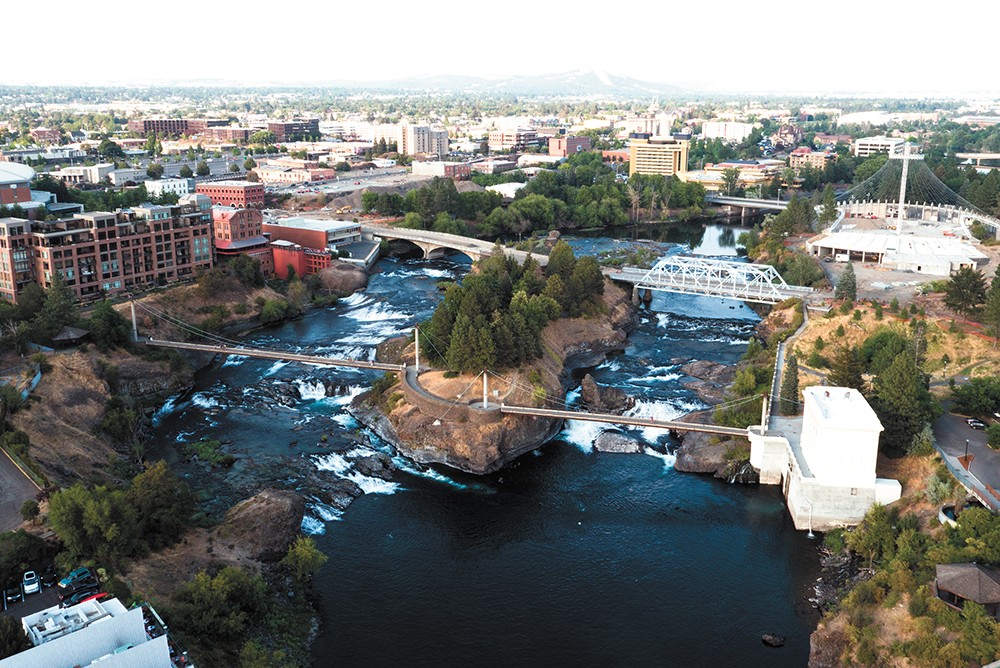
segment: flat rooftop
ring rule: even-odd
[[[847,427],[851,429],[869,429],[882,430],[882,425],[874,411],[860,392],[852,388],[820,386],[814,386],[803,389],[805,410],[824,424],[824,428]]]
[[[966,259],[975,262],[988,260],[988,256],[971,245],[957,238],[919,235],[914,233],[898,234],[892,231],[848,231],[826,234],[810,243],[814,246],[842,249],[873,254],[883,254],[886,260],[904,262],[921,257],[932,257],[957,261]]]
[[[288,217],[265,222],[264,225],[272,225],[284,227],[326,232],[343,230],[360,227],[360,223],[343,220],[323,220],[307,219],[300,217]]]

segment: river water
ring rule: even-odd
[[[816,543],[792,528],[777,487],[728,485],[711,477],[675,472],[669,435],[654,429],[628,430],[646,445],[645,455],[595,453],[591,442],[607,426],[570,421],[557,438],[497,474],[478,478],[441,467],[421,468],[396,455],[401,470],[392,483],[364,476],[351,465],[350,456],[372,450],[392,452],[345,413],[346,404],[372,380],[371,373],[230,358],[199,373],[195,392],[171,400],[158,413],[154,456],[165,457],[218,509],[269,484],[290,485],[290,462],[354,480],[366,493],[342,513],[312,498],[303,527],[330,558],[315,580],[323,624],[313,655],[317,666],[558,665],[803,666],[808,656],[808,637],[817,620],[807,600],[818,572]],[[758,316],[737,301],[657,293],[628,340],[628,348],[590,370],[599,383],[620,387],[638,400],[632,413],[669,419],[706,407],[685,387],[679,366],[692,358],[734,363],[742,353]],[[456,256],[449,260],[381,260],[367,290],[301,319],[250,337],[252,343],[290,346],[340,357],[373,358],[375,344],[429,317],[440,295],[436,282],[461,278],[469,266]],[[732,256],[738,228],[713,225],[639,231],[659,251]],[[206,476],[179,459],[180,443],[204,437],[223,439],[238,461],[231,472]],[[623,243],[607,238],[571,238],[578,253],[611,249]],[[274,386],[294,383],[300,398],[283,407],[272,402]],[[764,647],[759,637],[768,631],[785,635],[788,644],[780,650]]]

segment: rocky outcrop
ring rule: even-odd
[[[391,364],[403,364],[404,354],[413,342],[412,338],[407,336],[398,336],[386,340],[376,345],[376,359],[380,362]],[[408,356],[412,359],[412,353]]]
[[[556,435],[561,428],[561,420],[506,414],[451,402],[397,383],[379,396],[361,395],[349,409],[354,416],[411,458],[422,463],[441,463],[470,473],[483,474],[498,470],[521,455],[535,449]],[[549,324],[544,331],[545,353],[542,358],[511,372],[521,379],[498,399],[510,405],[536,405],[542,396],[562,396],[572,368],[594,363],[608,353],[624,348],[627,330],[632,326],[634,315],[626,293],[608,282],[605,287],[602,315],[590,318],[561,319]],[[413,354],[411,345],[398,353],[402,359]]]
[[[616,388],[599,385],[589,373],[581,381],[581,399],[584,405],[592,412],[620,415],[635,405],[635,399],[629,396],[624,392]]]
[[[334,260],[331,265],[318,273],[318,280],[324,289],[334,293],[346,296],[363,289],[367,286],[368,274],[362,267],[346,262]]]
[[[594,449],[601,452],[633,454],[642,452],[642,446],[637,440],[617,431],[605,431],[600,434],[594,442]]]
[[[219,540],[239,543],[253,559],[265,562],[279,560],[284,557],[290,545],[301,532],[301,525],[305,509],[304,499],[294,492],[285,490],[264,490],[255,496],[240,503],[230,509],[217,532]]]
[[[735,376],[735,368],[730,366],[714,362],[701,360],[693,360],[680,367],[680,371],[694,379],[682,382],[684,387],[696,393],[702,401],[711,405],[722,403],[725,393]]]
[[[689,432],[680,435],[681,444],[676,451],[676,460],[674,466],[677,471],[697,473],[715,473],[723,469],[727,465],[726,453],[728,446],[718,441],[718,438],[710,434],[697,432]]]

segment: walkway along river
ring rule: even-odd
[[[815,542],[792,528],[777,488],[733,485],[673,470],[669,435],[653,428],[629,430],[647,446],[644,456],[593,452],[592,441],[605,425],[570,421],[556,439],[496,474],[480,478],[441,468],[422,469],[395,455],[400,470],[391,482],[363,474],[355,464],[361,455],[392,450],[363,430],[343,409],[371,381],[373,372],[231,358],[200,372],[195,393],[173,399],[157,413],[157,445],[151,456],[166,457],[220,508],[269,484],[285,485],[305,467],[356,482],[366,493],[342,513],[313,499],[304,525],[330,560],[315,579],[324,624],[314,648],[315,665],[628,665],[804,666],[809,635],[817,620],[808,601],[818,570]],[[599,383],[617,386],[638,399],[633,414],[668,419],[705,407],[684,385],[679,366],[692,358],[734,363],[744,350],[758,316],[737,302],[657,293],[629,339],[627,350],[590,370]],[[331,308],[253,336],[249,342],[292,344],[334,356],[373,360],[375,344],[427,318],[440,298],[437,281],[462,278],[469,266],[453,257],[450,261],[381,260],[368,288]],[[221,439],[239,460],[230,472],[217,473],[180,461],[181,444],[204,437]],[[697,243],[711,255],[732,255],[733,229],[710,225]],[[620,243],[607,238],[571,239],[579,254],[610,248]],[[781,649],[765,648],[759,638],[766,632],[781,633],[789,642]],[[656,243],[663,252],[686,250],[674,244]]]

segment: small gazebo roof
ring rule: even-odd
[[[987,604],[1000,603],[1000,573],[983,567],[974,563],[961,563],[957,564],[941,564],[936,566],[936,582],[938,589],[952,593],[966,600],[970,600],[980,604]]]
[[[71,342],[81,339],[89,334],[89,331],[71,326],[64,326],[56,335],[52,337],[53,342]]]

